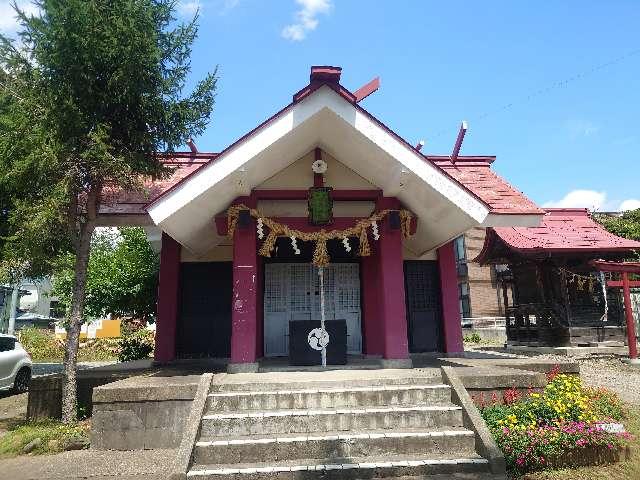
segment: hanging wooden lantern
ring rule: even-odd
[[[332,187],[313,187],[309,189],[308,201],[309,223],[313,225],[327,225],[333,223],[333,212]]]

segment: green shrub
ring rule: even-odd
[[[599,418],[618,421],[624,418],[627,413],[622,403],[617,395],[613,392],[604,388],[585,388],[585,392],[588,398],[588,401],[595,416]]]
[[[54,333],[50,331],[34,328],[25,328],[18,333],[19,341],[31,356],[33,361],[37,362],[50,361],[56,361],[64,358],[64,345],[63,341],[56,339]]]
[[[141,329],[119,340],[119,344],[120,350],[118,356],[119,361],[124,362],[147,358],[153,352],[154,346],[154,337],[153,333],[145,329]]]
[[[473,343],[477,344],[481,342],[482,340],[480,336],[477,332],[473,332],[472,334],[464,336],[463,341],[466,343]]]
[[[79,361],[105,361],[117,359],[120,349],[119,342],[120,338],[96,338],[94,339],[89,339],[81,340],[80,343],[78,355]]]
[[[12,428],[4,435],[0,437],[0,457],[9,457],[21,454],[23,447],[34,440],[39,438],[42,442],[33,450],[32,454],[46,454],[57,453],[64,450],[66,444],[70,441],[80,438],[88,439],[89,424],[85,423],[69,424],[64,424],[58,421],[47,419],[49,420],[30,421],[19,424]]]

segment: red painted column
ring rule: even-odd
[[[157,309],[155,344],[155,351],[154,356],[156,362],[169,362],[175,360],[176,354],[176,346],[175,348],[178,308],[179,274],[181,245],[163,231],[161,241],[160,264]]]
[[[238,224],[233,235],[233,278],[231,352],[231,360],[228,368],[228,372],[238,372],[257,371],[258,303],[258,264],[256,238],[257,238],[255,222],[252,217],[249,226],[243,228]],[[245,199],[242,203],[251,207]]]
[[[257,282],[256,286],[257,290],[256,321],[256,355],[258,359],[264,355],[264,260],[257,255]]]
[[[456,264],[454,246],[452,241],[437,249],[441,289],[442,311],[445,351],[447,353],[458,353],[464,351],[462,333]]]
[[[382,337],[383,359],[388,360],[403,360],[406,362],[388,362],[388,366],[410,366],[408,344],[404,279],[402,245],[402,233],[400,228],[391,230],[388,216],[380,224],[380,237],[376,242],[378,265],[377,272],[378,276],[379,308],[380,315],[379,322]],[[381,210],[387,208],[399,208],[399,202],[393,198],[381,198],[378,202],[377,209]]]
[[[630,289],[629,274],[623,271],[622,275],[623,295],[624,299],[625,315],[627,332],[629,353],[629,357],[632,359],[637,359],[637,344],[634,319],[633,316],[630,294]]]
[[[374,241],[370,237],[371,255],[363,257],[361,257],[361,273],[363,320],[364,353],[368,355],[383,355],[383,350],[382,333],[380,326],[379,286],[378,281],[380,272],[378,268],[379,260],[377,253],[377,245],[374,245]]]

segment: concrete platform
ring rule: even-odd
[[[535,346],[513,345],[509,345],[502,349],[505,353],[521,354],[519,353],[528,353],[554,355],[571,357],[572,356],[605,355],[618,355],[623,356],[628,355],[628,348],[616,346],[595,346],[573,347],[553,347]]]
[[[91,448],[97,450],[128,450],[177,448],[182,440],[184,426],[188,417],[201,379],[200,375],[171,376],[165,377],[149,375],[143,375],[125,379],[95,388],[93,392],[93,411],[91,437]]]

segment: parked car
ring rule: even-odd
[[[17,393],[23,393],[27,391],[31,380],[32,368],[32,361],[29,354],[17,340],[14,336],[0,334],[0,391],[5,390],[12,390]]]

